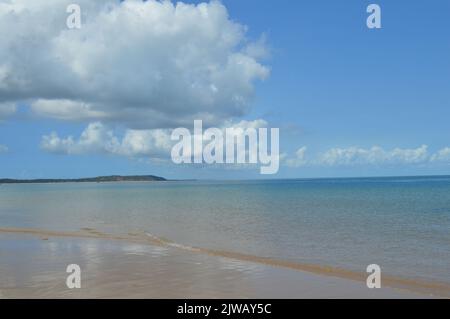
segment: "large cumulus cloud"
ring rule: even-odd
[[[70,30],[66,27],[66,6],[74,1],[64,0],[11,0],[0,3],[0,28],[2,35],[0,46],[0,105],[10,105],[22,101],[28,102],[35,114],[65,120],[97,121],[119,123],[133,129],[167,128],[191,124],[194,119],[202,119],[206,124],[217,125],[226,120],[244,115],[248,112],[255,82],[268,76],[269,70],[259,59],[265,49],[261,43],[247,41],[245,27],[231,20],[225,7],[219,2],[202,3],[197,5],[150,0],[145,2],[136,0],[119,1],[105,0],[94,1],[78,0],[82,14],[82,28]]]

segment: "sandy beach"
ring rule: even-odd
[[[203,251],[197,248],[185,247],[140,234],[115,235],[102,233],[91,229],[83,229],[77,232],[59,232],[28,229],[11,229],[0,229],[0,298],[7,298],[421,298],[438,297],[433,293],[383,287],[379,289],[368,289],[363,280],[340,278],[338,273],[319,274],[320,271],[306,271],[280,263],[240,257],[231,253],[227,256],[222,252]],[[78,264],[81,269],[81,289],[68,289],[66,285],[66,267],[70,264]]]

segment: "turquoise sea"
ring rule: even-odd
[[[137,183],[12,184],[0,186],[0,228],[27,228],[62,231],[75,231],[85,227],[111,233],[124,233],[140,231],[170,240],[180,245],[228,251],[302,263],[323,265],[364,272],[369,264],[380,264],[383,273],[398,277],[450,283],[450,176],[434,177],[410,177],[335,179],[311,179],[256,181],[186,181]]]

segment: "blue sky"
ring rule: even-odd
[[[450,174],[450,34],[448,24],[450,20],[450,3],[446,1],[289,1],[223,0],[222,4],[228,12],[230,21],[223,22],[228,27],[230,22],[246,26],[245,41],[256,42],[263,36],[266,50],[270,51],[270,56],[257,57],[258,68],[252,69],[252,93],[247,95],[246,87],[238,87],[235,79],[224,86],[240,92],[248,99],[248,108],[234,112],[227,108],[227,96],[214,102],[221,111],[213,113],[216,124],[222,119],[235,121],[263,119],[271,127],[280,127],[281,151],[285,157],[278,174],[271,178],[302,177]],[[15,112],[0,110],[0,177],[24,178],[73,177],[115,174],[153,174],[174,178],[262,178],[256,169],[179,166],[167,162],[151,160],[160,155],[156,151],[134,156],[101,151],[91,148],[82,152],[67,151],[63,142],[71,135],[76,142],[89,124],[100,121],[115,136],[121,136],[129,129],[166,129],[176,124],[164,118],[144,128],[146,121],[124,120],[120,102],[114,109],[108,108],[108,118],[115,117],[111,122],[99,120],[93,112],[81,117],[56,113],[43,103],[30,107],[38,99],[59,98],[79,100],[78,94],[85,94],[89,102],[98,99],[84,88],[72,91],[63,85],[72,79],[68,76],[53,82],[47,79],[56,77],[59,69],[39,55],[40,46],[36,44],[26,53],[20,52],[18,62],[12,58],[15,46],[25,48],[35,41],[52,44],[43,33],[59,28],[60,17],[50,19],[41,13],[33,20],[44,29],[30,34],[25,24],[18,32],[29,35],[23,43],[16,38],[0,45],[11,74],[25,74],[30,83],[24,89],[20,81],[0,85],[0,103],[14,106]],[[161,55],[154,54],[137,67],[129,61],[110,65],[118,73],[144,69],[159,59],[169,67],[165,57],[173,51],[162,51]],[[366,25],[366,7],[371,3],[379,4],[382,11],[382,29],[368,29]],[[58,148],[43,147],[43,139],[53,132],[57,135]],[[141,37],[130,37],[130,41],[140,41],[134,48],[153,50],[151,44],[145,46],[145,28]],[[92,20],[99,9],[81,5],[83,14]],[[193,32],[191,43],[201,49],[212,47],[198,40]],[[3,35],[7,33],[7,22],[4,18],[0,30]],[[75,50],[68,53],[74,59],[84,63]],[[305,146],[304,157],[298,158],[295,152]],[[165,96],[159,87],[154,89],[158,98]],[[190,111],[188,106],[180,113],[180,119]],[[143,96],[153,100],[153,96],[144,89]],[[124,82],[115,83],[122,89],[128,79],[124,76]],[[44,63],[49,63],[50,69],[38,69]],[[178,118],[178,113],[174,112],[166,118]],[[174,85],[171,92],[176,95],[178,86]],[[127,39],[126,35],[118,34],[117,39]],[[266,76],[259,66],[271,72]],[[176,42],[167,47],[177,49]],[[100,106],[91,110],[107,110]],[[106,101],[118,100],[115,95]],[[69,33],[61,41],[73,36]],[[178,41],[176,36],[167,41]],[[133,101],[128,95],[124,101]],[[30,78],[27,72],[35,71]],[[61,17],[68,16],[63,10]]]

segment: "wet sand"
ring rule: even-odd
[[[92,229],[84,229],[74,232],[60,232],[29,229],[0,229],[0,298],[423,298],[436,297],[446,292],[446,286],[415,287],[416,291],[386,287],[379,289],[367,289],[362,275],[335,269],[310,265],[301,265],[259,257],[184,246],[146,234],[105,234]],[[66,285],[66,267],[70,264],[78,264],[81,268],[81,289],[68,289]],[[438,291],[441,294],[434,294],[429,291]]]

